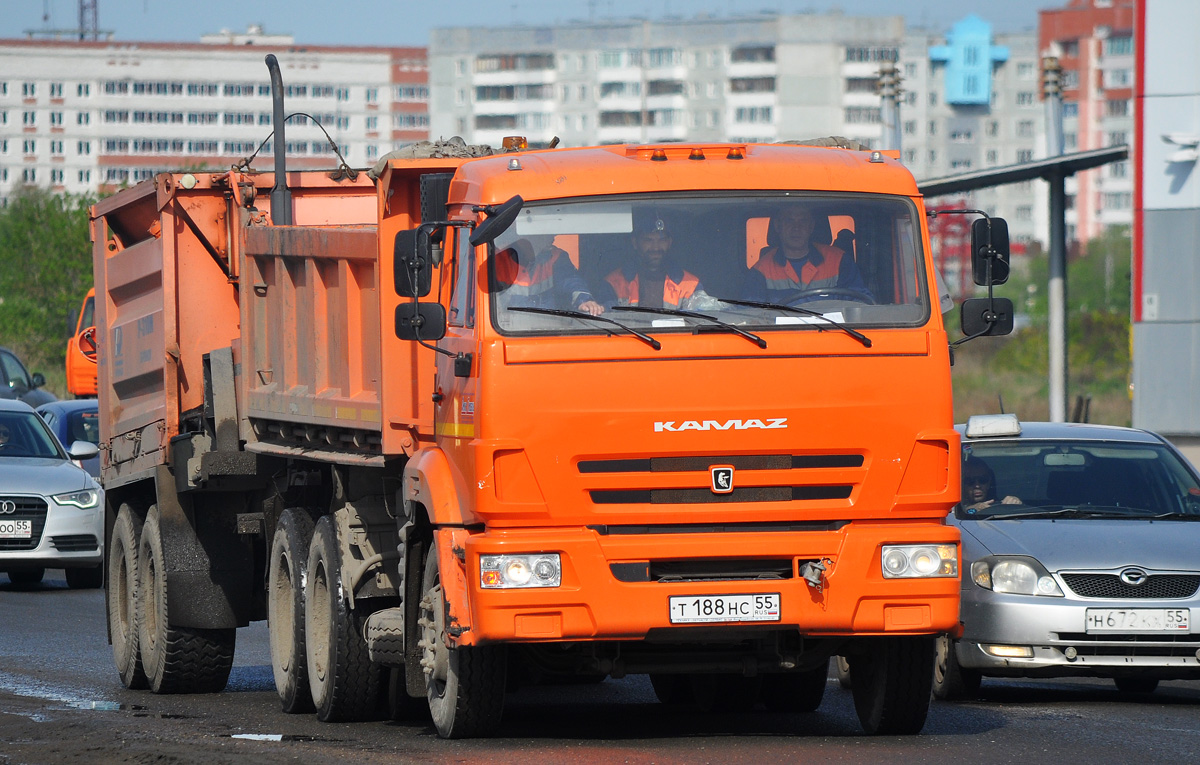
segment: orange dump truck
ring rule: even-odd
[[[237,627],[268,618],[275,681],[285,711],[314,710],[322,721],[429,713],[442,737],[483,736],[500,728],[506,688],[550,678],[648,675],[662,702],[810,711],[820,704],[832,655],[848,657],[857,712],[868,733],[918,732],[927,713],[935,636],[959,626],[959,535],[942,521],[959,496],[959,441],[952,427],[950,361],[921,200],[910,172],[884,153],[794,145],[670,145],[525,150],[479,157],[386,160],[374,181],[313,172],[265,173],[166,173],[102,201],[93,208],[103,466],[108,503],[107,590],[109,636],[124,685],[162,692],[216,692],[226,685]],[[786,254],[802,239],[806,262]]]
[[[78,314],[74,319],[73,334],[67,343],[65,357],[66,381],[68,392],[78,398],[95,398],[97,394],[96,350],[94,317],[95,289],[90,289],[84,299]]]

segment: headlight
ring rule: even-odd
[[[52,496],[59,505],[70,505],[85,509],[89,509],[97,506],[99,501],[99,492],[96,490],[85,490]]]
[[[516,555],[483,555],[480,559],[480,583],[482,588],[489,589],[550,587],[558,587],[561,583],[561,566],[560,555],[556,553],[540,553]]]
[[[958,573],[957,547],[953,545],[929,544],[925,545],[885,545],[882,549],[882,573],[885,578],[925,578],[956,577]]]
[[[1064,593],[1049,572],[1035,559],[1027,557],[996,557],[990,556],[974,562],[971,568],[972,580],[979,586],[999,593],[1059,597],[1064,597]]]

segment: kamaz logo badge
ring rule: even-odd
[[[714,494],[727,494],[732,493],[734,488],[733,481],[734,468],[731,466],[714,466],[710,468],[711,478],[711,488]]]
[[[757,419],[731,419],[723,421],[716,420],[660,421],[654,423],[654,432],[673,432],[692,431],[766,429],[787,429],[787,418],[769,418],[765,420]]]

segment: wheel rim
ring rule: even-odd
[[[115,607],[118,629],[114,631],[114,642],[119,641],[119,648],[123,651],[130,638],[130,627],[132,620],[130,596],[131,583],[128,561],[128,552],[123,543],[117,542],[114,559],[116,569],[111,593],[115,601]]]
[[[449,673],[449,650],[445,644],[444,615],[439,571],[432,585],[421,602],[422,616],[420,622],[423,632],[423,638],[420,644],[423,651],[421,663],[426,679],[426,685],[432,697],[439,698],[444,697]]]
[[[321,682],[325,681],[328,668],[328,654],[330,642],[330,606],[331,598],[324,561],[316,561],[315,570],[309,572],[313,579],[312,601],[307,605],[313,629],[306,634],[312,648],[310,652],[310,666],[315,677]]]
[[[935,676],[934,679],[937,684],[941,685],[945,683],[948,672],[949,652],[950,648],[946,637],[938,637],[936,645]]]
[[[145,651],[152,651],[156,648],[159,627],[158,610],[158,603],[160,595],[157,571],[153,555],[148,555],[144,566],[142,586],[145,594],[142,618],[146,628],[146,642]]]
[[[293,608],[292,608],[295,591],[292,585],[291,567],[287,555],[279,554],[275,580],[272,584],[269,616],[272,627],[269,631],[272,653],[280,669],[287,673],[290,669],[294,660],[291,638],[295,629]]]

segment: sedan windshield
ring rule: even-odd
[[[6,411],[0,413],[0,458],[65,458],[41,418],[32,412],[18,412]]]
[[[1163,445],[1104,442],[1075,442],[1022,441],[999,443],[969,443],[964,448],[962,501],[956,515],[962,519],[1080,518],[1165,519],[1200,520],[1200,487],[1193,472],[1170,450]]]
[[[488,274],[493,323],[501,333],[581,333],[630,334],[630,328],[656,337],[665,332],[759,332],[766,330],[846,331],[847,327],[919,326],[929,318],[929,293],[915,205],[904,197],[781,194],[708,197],[605,198],[599,200],[526,204],[514,224],[496,240],[490,251]]]

